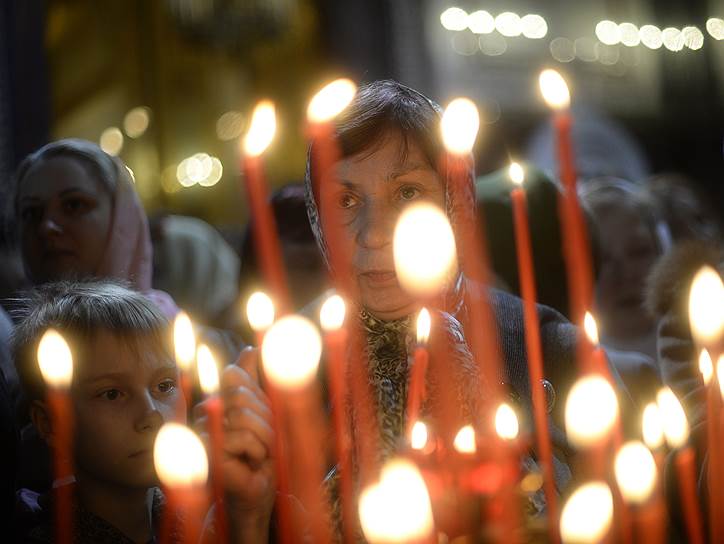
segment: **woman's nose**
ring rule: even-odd
[[[140,400],[139,413],[135,423],[135,429],[139,432],[155,432],[161,427],[164,421],[163,416],[158,408],[156,401],[153,398],[150,393],[146,392]]]
[[[366,208],[360,215],[358,219],[359,223],[357,235],[357,241],[359,245],[368,249],[380,249],[390,244],[393,236],[395,211],[377,204],[369,204]]]
[[[53,214],[48,213],[43,216],[41,221],[39,230],[41,235],[46,236],[54,236],[62,234],[63,230],[61,224]]]

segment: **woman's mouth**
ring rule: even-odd
[[[369,284],[381,286],[395,284],[397,283],[396,273],[394,271],[384,270],[370,270],[362,273],[361,275]]]

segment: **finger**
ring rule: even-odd
[[[231,409],[236,408],[247,408],[252,410],[265,419],[271,420],[271,409],[265,400],[261,398],[257,393],[246,387],[240,386],[234,390],[225,392],[223,399],[224,411],[226,412]]]
[[[260,350],[249,346],[242,350],[236,362],[236,366],[242,369],[248,373],[256,383],[260,383],[259,378]]]
[[[225,428],[226,432],[233,432],[237,430],[247,429],[254,433],[259,440],[265,445],[270,451],[274,440],[274,432],[272,426],[265,420],[253,411],[247,408],[229,410],[226,415],[226,423]]]
[[[225,368],[221,376],[221,386],[222,392],[233,390],[238,387],[243,386],[253,390],[257,395],[263,398],[264,402],[269,402],[258,381],[255,380],[250,374],[240,367],[234,365],[230,365]]]
[[[247,429],[242,429],[225,433],[224,440],[224,451],[229,455],[235,457],[243,457],[249,460],[252,465],[259,466],[268,458],[270,452],[254,433]]]

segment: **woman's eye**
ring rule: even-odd
[[[87,203],[80,199],[75,198],[64,201],[63,205],[65,210],[71,213],[79,213],[85,211],[89,207]]]
[[[399,190],[399,194],[402,200],[412,200],[420,195],[420,191],[417,187],[405,186]]]
[[[348,193],[342,194],[339,199],[339,203],[340,207],[344,209],[348,209],[354,207],[358,202],[357,198],[354,195]]]
[[[122,394],[121,390],[115,389],[110,389],[102,392],[99,396],[105,400],[114,401],[120,398]]]
[[[174,391],[176,387],[176,382],[171,379],[160,382],[157,387],[160,392],[166,394],[170,393]]]

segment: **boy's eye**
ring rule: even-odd
[[[122,394],[121,390],[115,389],[109,389],[100,393],[99,397],[110,401],[114,401],[120,398]]]
[[[358,204],[358,200],[355,196],[350,193],[345,193],[340,196],[339,201],[339,206],[344,209],[349,209]]]
[[[399,191],[399,195],[402,200],[412,200],[420,195],[420,191],[418,188],[411,186],[402,186]]]
[[[163,381],[159,383],[157,387],[160,392],[165,394],[173,392],[176,388],[176,384],[175,380],[168,379]]]

